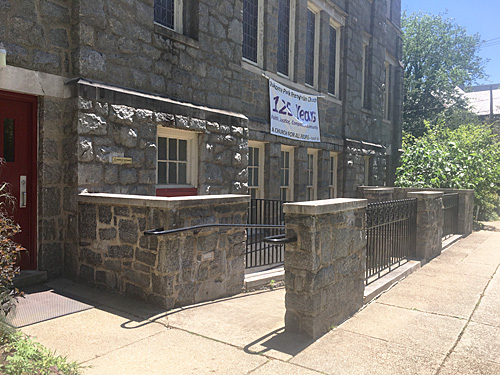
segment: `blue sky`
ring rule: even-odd
[[[402,0],[402,9],[410,13],[421,11],[433,14],[438,14],[447,12],[447,18],[452,18],[460,25],[467,29],[468,34],[472,34],[479,33],[484,41],[488,41],[497,38],[498,44],[491,46],[482,48],[480,52],[481,57],[491,59],[486,66],[486,73],[491,77],[478,83],[485,84],[491,83],[500,84],[500,0],[477,0],[473,1],[457,0]]]

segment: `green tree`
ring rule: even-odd
[[[451,129],[441,122],[437,125],[431,125],[427,123],[426,132],[423,136],[416,138],[410,134],[405,132],[403,138],[403,153],[401,157],[401,165],[397,171],[396,186],[405,187],[475,189],[475,204],[481,208],[481,219],[487,219],[492,218],[499,204],[500,178],[500,145],[488,124],[467,123]]]
[[[421,136],[425,131],[424,120],[434,124],[441,118],[452,116],[456,109],[467,109],[467,104],[456,90],[457,86],[468,85],[485,76],[484,69],[485,61],[478,56],[479,49],[482,43],[479,34],[468,35],[465,28],[457,24],[451,19],[446,19],[441,15],[433,15],[421,13],[414,13],[410,15],[402,14],[404,80],[404,94],[403,129],[415,136]]]

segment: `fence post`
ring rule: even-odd
[[[327,332],[333,325],[337,325],[356,312],[363,304],[364,285],[366,261],[366,213],[367,201],[363,199],[333,199],[319,201],[292,203],[284,204],[285,219],[287,232],[294,231],[298,242],[287,244],[284,258],[286,294],[285,303],[286,308],[285,327],[287,331],[303,333],[315,339]]]
[[[444,192],[425,191],[420,192],[408,192],[408,198],[417,198],[417,228],[416,235],[415,254],[411,254],[411,256],[425,263],[437,256],[441,253],[442,245],[442,238],[444,217],[442,197]]]
[[[470,235],[473,230],[473,218],[474,196],[474,190],[470,189],[457,189],[453,191],[459,194],[458,205],[458,234],[462,234],[464,237]]]

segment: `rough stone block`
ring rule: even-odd
[[[119,219],[119,223],[118,228],[119,236],[120,240],[126,243],[134,244],[137,243],[138,239],[138,228],[136,223],[132,220]]]
[[[118,245],[114,246],[109,246],[108,249],[108,256],[112,258],[132,258],[133,256],[134,250],[131,246],[127,245]]]

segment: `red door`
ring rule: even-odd
[[[22,269],[37,269],[36,250],[36,181],[36,128],[37,98],[29,96],[0,91],[0,156],[4,162],[0,169],[0,183],[8,182],[11,195],[15,197],[15,205],[8,209],[15,221],[21,228],[21,232],[16,235],[14,240],[28,250],[22,254],[20,264]]]

